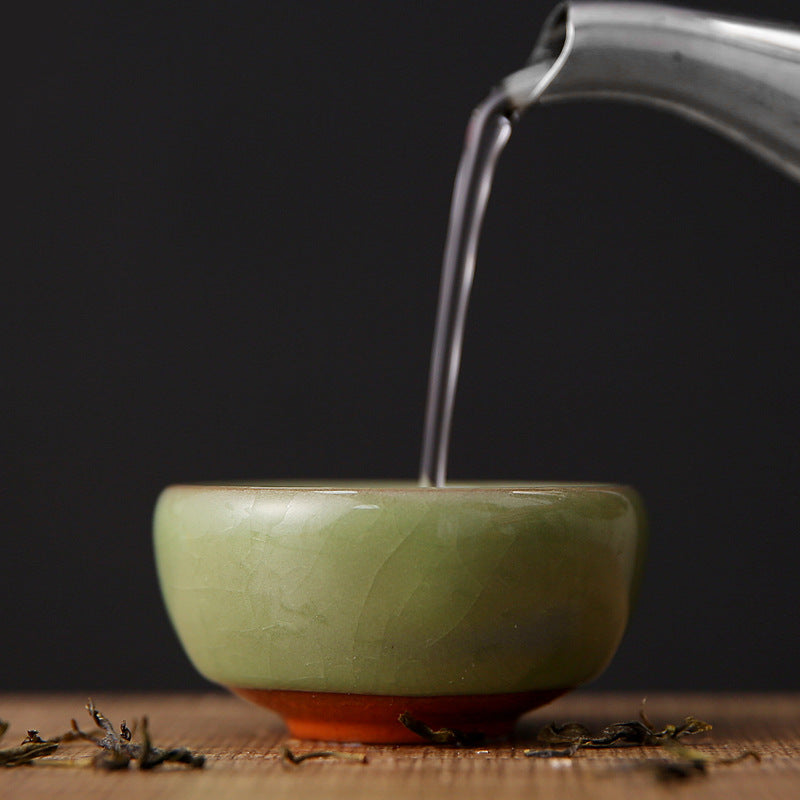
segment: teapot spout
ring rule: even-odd
[[[711,128],[748,149],[795,179],[800,181],[800,30],[791,26],[718,15],[658,4],[619,2],[567,2],[558,6],[547,20],[527,67],[507,77],[502,84],[512,106],[519,111],[535,102],[545,103],[585,99],[619,99],[663,108]],[[541,63],[551,61],[552,65],[542,77]]]

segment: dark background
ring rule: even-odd
[[[429,353],[450,193],[468,114],[493,83],[525,62],[551,1],[386,3],[260,2],[159,4],[129,2],[29,5],[9,36],[13,67],[3,182],[12,207],[4,250],[1,570],[3,630],[0,689],[190,688],[202,686],[171,631],[158,594],[150,544],[150,514],[159,489],[170,482],[222,478],[413,478],[417,471]],[[652,519],[652,547],[640,606],[620,652],[598,687],[630,689],[798,689],[798,649],[798,333],[800,187],[720,138],[669,115],[617,104],[576,104],[536,109],[523,117],[501,162],[482,240],[454,424],[450,474],[455,478],[605,480],[633,483],[644,493]],[[706,1],[705,7],[786,19],[800,16],[784,2]]]

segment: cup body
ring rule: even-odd
[[[283,713],[295,734],[312,737],[394,741],[410,737],[396,722],[397,714],[414,706],[434,722],[443,718],[428,705],[474,706],[457,718],[463,727],[492,727],[491,713],[515,696],[523,706],[504,713],[512,717],[598,675],[609,662],[623,635],[641,575],[646,537],[645,517],[637,494],[627,487],[596,484],[471,485],[428,489],[409,485],[284,486],[218,484],[172,486],[163,491],[155,511],[155,551],[161,587],[172,622],[189,657],[202,675]],[[321,717],[370,717],[368,706],[387,705],[379,728],[324,730],[307,725],[315,700]]]

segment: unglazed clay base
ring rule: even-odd
[[[488,738],[503,738],[510,735],[518,718],[525,713],[548,703],[568,690],[553,690],[494,695],[478,695],[423,697],[401,697],[355,694],[306,692],[233,688],[234,692],[247,700],[280,713],[294,738],[344,742],[379,743],[383,744],[422,743],[422,739],[399,722],[398,717],[405,712],[435,729],[448,728],[470,733],[480,732]]]

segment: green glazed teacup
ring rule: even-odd
[[[646,522],[639,496],[628,487],[598,484],[473,485],[424,488],[409,485],[271,486],[251,484],[173,485],[162,492],[155,509],[155,551],[161,587],[172,622],[190,659],[204,676],[282,714],[294,736],[344,741],[413,741],[416,736],[397,721],[404,712],[431,724],[496,735],[508,733],[519,715],[597,676],[607,666],[624,633],[640,579],[646,542]]]

